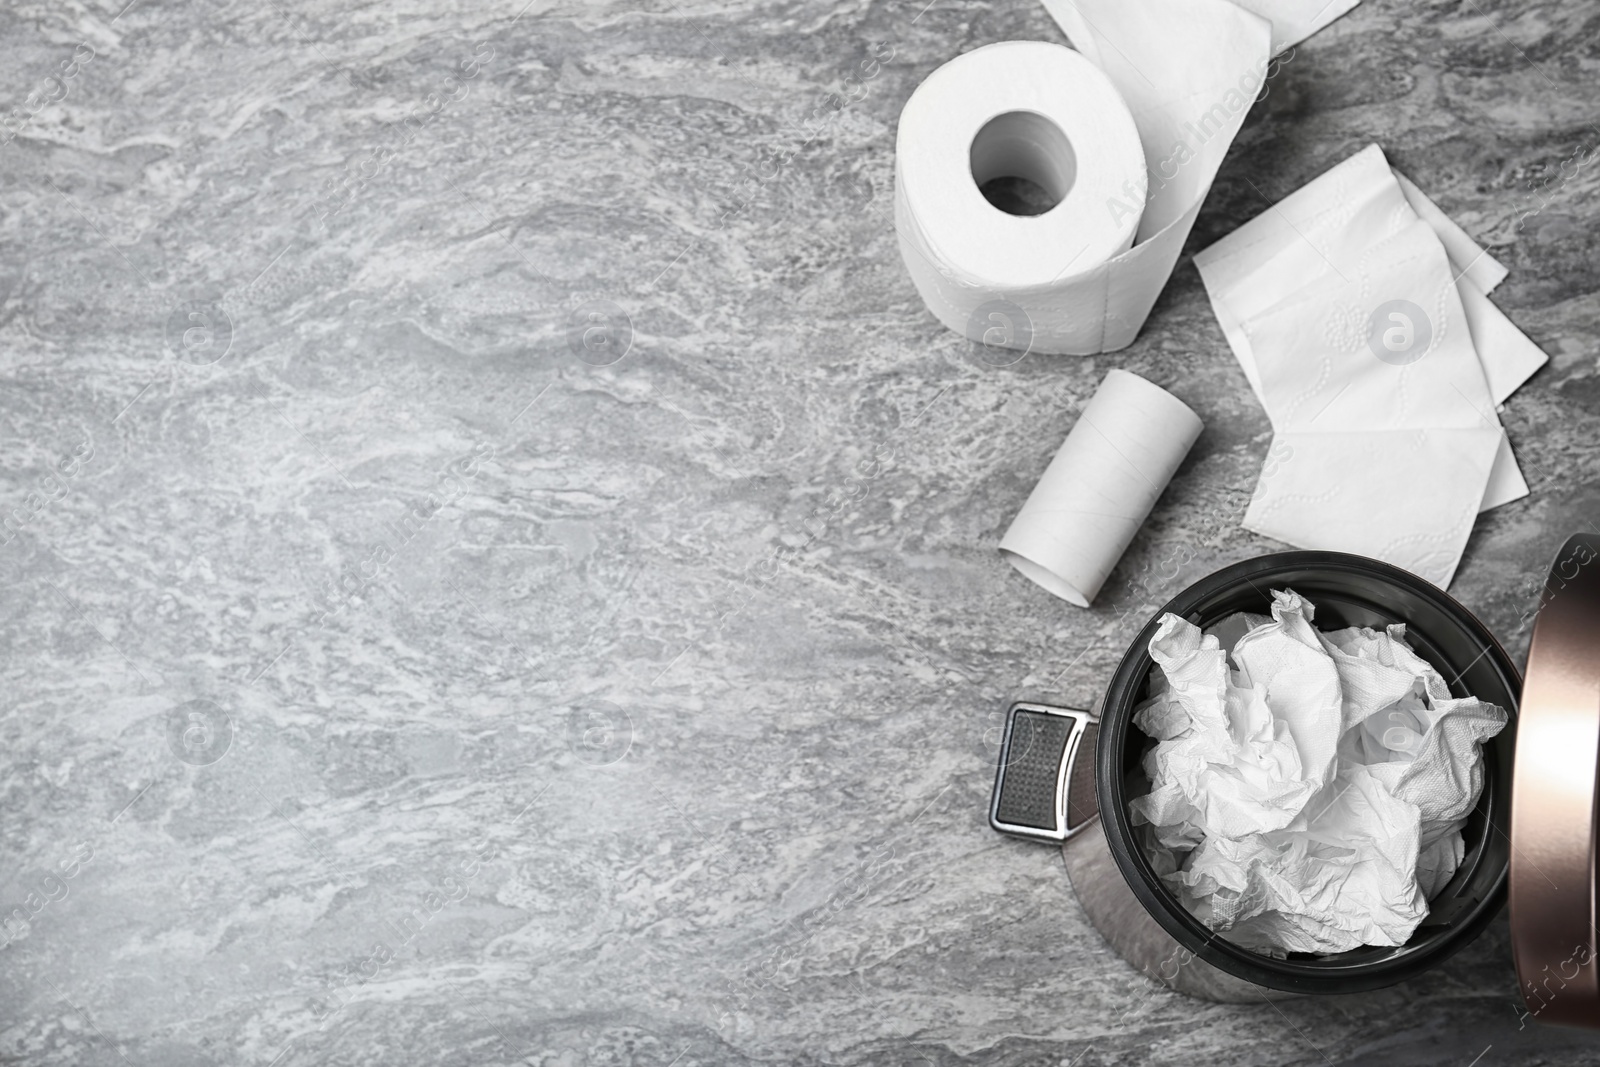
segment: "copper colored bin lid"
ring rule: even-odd
[[[1518,715],[1511,805],[1510,922],[1515,965],[1529,1015],[1539,1021],[1600,1028],[1600,961],[1596,957],[1597,774],[1600,770],[1600,536],[1578,535],[1567,540],[1551,568],[1533,630]]]

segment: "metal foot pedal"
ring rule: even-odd
[[[990,809],[990,825],[999,832],[1040,841],[1063,842],[1079,832],[1098,815],[1093,768],[1099,718],[1087,711],[1019,701],[1009,708]]]

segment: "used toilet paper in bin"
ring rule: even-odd
[[[1001,552],[1026,578],[1079,607],[1089,606],[1203,428],[1200,418],[1178,398],[1136,374],[1116,368],[1107,374],[1000,542]]]
[[[1177,615],[1164,615],[1148,648],[1155,662],[1149,699],[1135,710],[1134,723],[1156,742],[1142,761],[1152,789],[1129,804],[1133,820],[1142,826],[1153,867],[1193,915],[1234,943],[1268,954],[1341,952],[1363,945],[1402,945],[1428,913],[1428,899],[1448,883],[1464,857],[1463,827],[1483,788],[1482,745],[1508,722],[1505,710],[1472,697],[1453,697],[1442,676],[1406,643],[1404,625],[1319,632],[1313,626],[1315,607],[1291,590],[1273,590],[1272,617],[1237,615],[1205,632]]]

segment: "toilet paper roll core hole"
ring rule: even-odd
[[[1035,111],[1011,111],[989,119],[974,137],[969,155],[973,180],[988,201],[998,209],[1012,215],[1034,216],[1046,213],[1066,198],[1076,180],[1076,155],[1068,138],[1056,123]]]

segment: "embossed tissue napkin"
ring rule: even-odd
[[[1195,917],[1233,942],[1268,954],[1340,952],[1363,945],[1402,945],[1428,913],[1428,899],[1448,883],[1464,857],[1463,826],[1483,787],[1481,743],[1499,733],[1508,720],[1504,709],[1471,697],[1453,698],[1441,675],[1407,645],[1403,625],[1320,632],[1313,627],[1314,607],[1290,590],[1273,590],[1272,618],[1236,614],[1205,633],[1176,615],[1166,614],[1148,648],[1159,669],[1152,672],[1152,697],[1135,711],[1134,722],[1156,742],[1142,763],[1153,788],[1130,804],[1134,823],[1143,825],[1153,867]]]
[[[1227,341],[1273,425],[1274,439],[1244,522],[1245,527],[1297,546],[1346,551],[1384,559],[1447,587],[1478,512],[1524,496],[1528,490],[1495,410],[1547,358],[1487,298],[1506,271],[1411,184],[1394,173],[1376,145],[1365,148],[1195,257]]]

